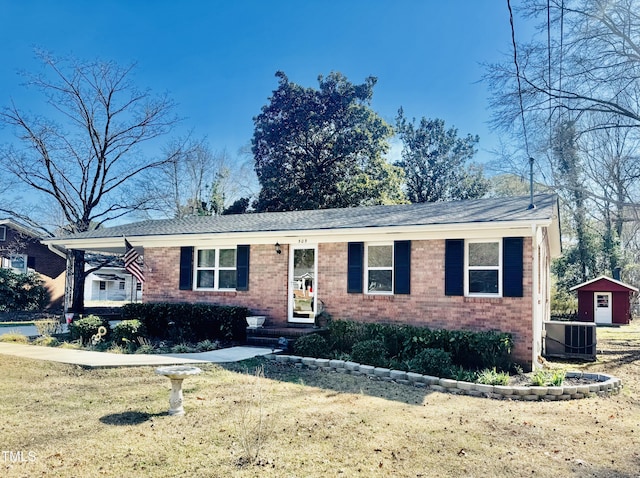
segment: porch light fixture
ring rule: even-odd
[[[282,252],[280,244],[277,242],[275,245],[275,251],[277,254],[281,254]]]

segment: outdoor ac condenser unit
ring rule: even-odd
[[[596,323],[576,322],[550,321],[545,323],[544,357],[574,358],[586,360],[596,360]]]

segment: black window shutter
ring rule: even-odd
[[[503,239],[503,297],[523,297],[523,237],[510,237]]]
[[[364,248],[364,242],[350,242],[348,245],[348,276],[347,293],[363,293],[363,270]]]
[[[36,270],[35,269],[36,267],[36,257],[34,256],[28,256],[27,259],[27,268]]]
[[[193,263],[194,247],[181,247],[180,254],[180,264],[179,289],[182,290],[191,290],[193,285]]]
[[[460,296],[464,295],[464,239],[448,239],[445,243],[445,295],[456,296]]]
[[[411,241],[395,241],[394,246],[394,294],[410,294]]]
[[[243,291],[249,290],[249,269],[250,249],[250,245],[237,245],[236,266],[236,277],[237,281],[236,286],[236,290]]]

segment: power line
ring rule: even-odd
[[[509,0],[507,0],[507,4],[509,12],[510,18],[511,33],[514,55],[514,62],[516,71],[516,75],[518,88],[518,93],[520,109],[522,124],[523,133],[527,157],[530,157],[529,153],[528,140],[527,136],[525,120],[523,103],[522,94],[522,90],[520,78],[520,73],[517,55],[517,46],[515,38],[515,32],[512,7]]]

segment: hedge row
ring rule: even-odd
[[[137,319],[141,321],[145,328],[148,336],[155,339],[172,341],[181,343],[186,342],[194,343],[206,340],[235,341],[244,341],[246,337],[246,316],[250,314],[248,308],[207,304],[171,303],[127,303],[121,309],[121,319],[126,320]]]
[[[508,370],[511,365],[511,351],[514,343],[511,334],[496,331],[476,332],[460,330],[432,329],[407,325],[395,325],[357,322],[342,320],[332,320],[324,337],[326,345],[323,358],[357,355],[360,360],[370,352],[372,365],[392,366],[399,369],[407,368],[409,362],[414,359],[425,349],[440,349],[448,353],[451,357],[452,364],[470,370],[479,370],[496,367],[501,370]],[[322,346],[315,339],[306,339],[313,341],[314,352],[322,351]],[[306,340],[300,339],[296,343],[296,348],[304,348]]]

